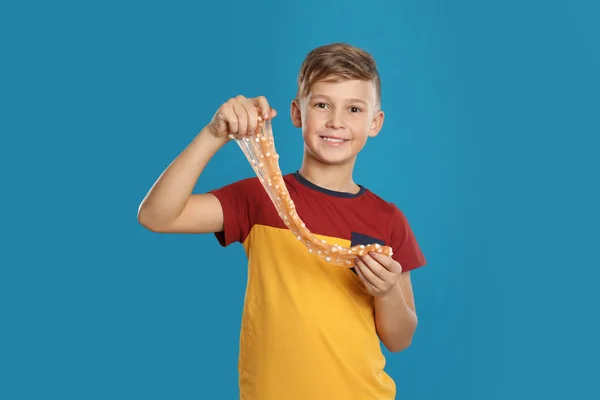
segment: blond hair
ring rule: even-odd
[[[309,52],[302,64],[297,79],[298,89],[296,95],[298,99],[308,95],[312,86],[315,82],[323,80],[336,81],[355,79],[374,82],[376,90],[376,101],[379,106],[381,99],[381,83],[379,74],[375,60],[367,51],[345,43],[334,43],[316,48]]]

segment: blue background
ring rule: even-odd
[[[396,204],[406,213],[429,263],[413,275],[420,324],[412,346],[403,353],[388,355],[388,370],[398,383],[399,399],[589,399],[598,398],[598,218],[600,39],[598,2],[573,1],[306,1],[300,2],[226,2],[221,4],[137,2],[24,2],[0,7],[1,58],[0,93],[2,237],[0,267],[0,399],[236,399],[238,339],[246,276],[242,246],[221,249],[212,236],[151,234],[136,222],[137,207],[153,182],[229,97],[265,95],[279,113],[274,123],[281,168],[289,172],[300,167],[302,139],[289,120],[289,103],[294,95],[296,74],[306,53],[316,46],[341,40],[367,49],[377,58],[383,82],[383,104],[387,117],[382,133],[369,143],[359,159],[355,179]],[[198,193],[253,174],[239,149],[231,143],[213,158],[195,189]]]

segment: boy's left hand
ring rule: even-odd
[[[402,268],[400,264],[391,257],[381,254],[372,252],[358,257],[357,256],[355,264],[357,274],[363,282],[367,291],[374,296],[380,297],[388,293],[397,283],[402,272]]]

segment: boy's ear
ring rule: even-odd
[[[369,129],[368,137],[375,137],[380,131],[383,125],[384,119],[384,113],[382,110],[378,110],[373,117]]]
[[[300,128],[302,127],[302,122],[300,105],[298,99],[294,99],[291,103],[290,112],[292,122],[295,127]]]

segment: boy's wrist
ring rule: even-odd
[[[379,296],[378,296],[380,300],[385,301],[392,301],[400,299],[403,299],[403,295],[402,290],[399,284],[399,282],[396,282],[393,286],[384,293],[383,293]]]
[[[223,138],[219,137],[211,131],[210,126],[206,126],[197,134],[196,140],[198,140],[207,143],[216,150],[220,149],[223,145],[224,146],[229,140],[228,136]]]

